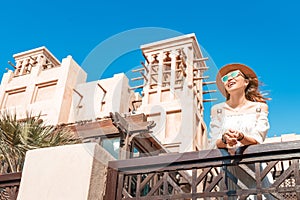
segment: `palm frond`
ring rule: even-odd
[[[81,141],[77,138],[67,129],[63,127],[50,126],[45,125],[42,121],[39,115],[35,117],[32,117],[31,113],[26,113],[26,118],[22,120],[17,120],[16,114],[12,114],[5,112],[0,114],[0,172],[6,171],[6,173],[15,172],[21,171],[23,166],[26,152],[29,150],[40,148],[70,144],[80,143]]]

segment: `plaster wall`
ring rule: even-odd
[[[138,111],[147,115],[148,119],[156,121],[156,126],[153,130],[153,133],[163,145],[172,152],[184,152],[205,149],[207,141],[206,128],[202,115],[203,115],[202,82],[201,78],[205,69],[205,62],[199,63],[195,61],[203,58],[201,51],[194,34],[190,34],[148,44],[140,46],[146,58],[147,68],[144,72],[146,77],[143,92],[142,104]]]
[[[93,143],[88,143],[84,144],[80,144],[46,148],[32,150],[27,152],[17,200],[44,200],[48,199],[63,200],[102,200],[105,192],[107,168],[108,161],[114,160],[114,158],[105,150],[97,144]]]
[[[69,56],[63,59],[62,62],[50,68],[47,68],[39,62],[29,69],[31,70],[26,73],[16,75],[16,73],[10,70],[6,73],[3,76],[0,88],[1,112],[16,113],[18,119],[26,118],[26,113],[31,113],[31,116],[35,116],[40,114],[42,119],[48,124],[66,123],[68,119],[72,97],[70,94],[75,85],[86,81],[86,74],[72,58],[73,57]],[[17,64],[20,56],[24,57],[33,55],[33,53],[36,53],[36,49],[15,55],[16,59]],[[44,47],[38,48],[38,50],[41,51],[39,55],[49,54],[48,50]],[[56,60],[56,58],[52,58],[51,59]],[[15,71],[20,69],[18,67]]]
[[[97,118],[101,118],[110,116],[110,112],[129,113],[129,109],[133,110],[132,109],[132,100],[137,98],[136,94],[129,90],[128,80],[124,73],[116,74],[111,78],[104,79],[100,80],[76,85],[72,94],[72,98],[71,109],[69,118],[69,122],[74,122],[84,120],[93,120]]]

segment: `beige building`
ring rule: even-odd
[[[70,124],[78,122],[91,122],[108,117],[113,113],[117,112],[123,115],[128,115],[144,113],[149,121],[154,121],[156,125],[151,134],[167,149],[173,152],[181,152],[205,149],[207,142],[206,126],[203,120],[203,92],[202,87],[204,83],[204,72],[207,68],[205,61],[196,38],[194,33],[140,46],[145,59],[141,68],[135,71],[141,74],[133,80],[143,80],[143,85],[131,88],[127,77],[123,74],[116,74],[110,78],[90,82],[86,82],[87,74],[70,55],[60,61],[45,47],[38,48],[20,53],[14,55],[14,71],[8,70],[3,76],[0,89],[1,110],[17,114],[19,119],[24,118],[27,112],[35,116],[40,114],[43,120],[48,124]],[[142,88],[141,94],[133,91],[138,88]]]
[[[124,74],[117,74],[111,78],[87,83],[86,80],[87,75],[83,69],[77,64],[71,56],[66,57],[60,63],[44,46],[36,49],[31,50],[14,55],[15,61],[15,71],[9,70],[3,77],[0,88],[1,110],[7,110],[12,113],[16,112],[19,118],[23,118],[27,111],[35,115],[41,114],[42,118],[49,124],[69,123],[84,120],[92,120],[96,118],[101,118],[109,115],[109,112],[127,113],[131,106],[130,102],[135,98],[134,93],[128,90],[128,80]]]
[[[206,148],[207,140],[206,126],[203,119],[203,85],[205,77],[204,72],[208,69],[205,63],[206,58],[204,58],[196,38],[194,34],[191,34],[140,46],[146,59],[147,64],[143,71],[144,79],[142,105],[138,109],[138,111],[146,114],[149,119],[159,122],[155,129],[155,135],[170,151],[181,152],[200,150]]]
[[[281,136],[267,137],[264,142],[265,143],[269,143],[282,142],[286,142],[291,141],[300,140],[300,135],[295,133],[290,133],[288,134],[282,134]]]

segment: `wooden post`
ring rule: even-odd
[[[117,190],[117,186],[118,174],[117,170],[109,167],[107,170],[107,180],[105,194],[103,199],[106,200],[115,200],[116,198]]]

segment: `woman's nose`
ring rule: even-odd
[[[227,82],[228,82],[234,78],[231,76],[229,76]]]

